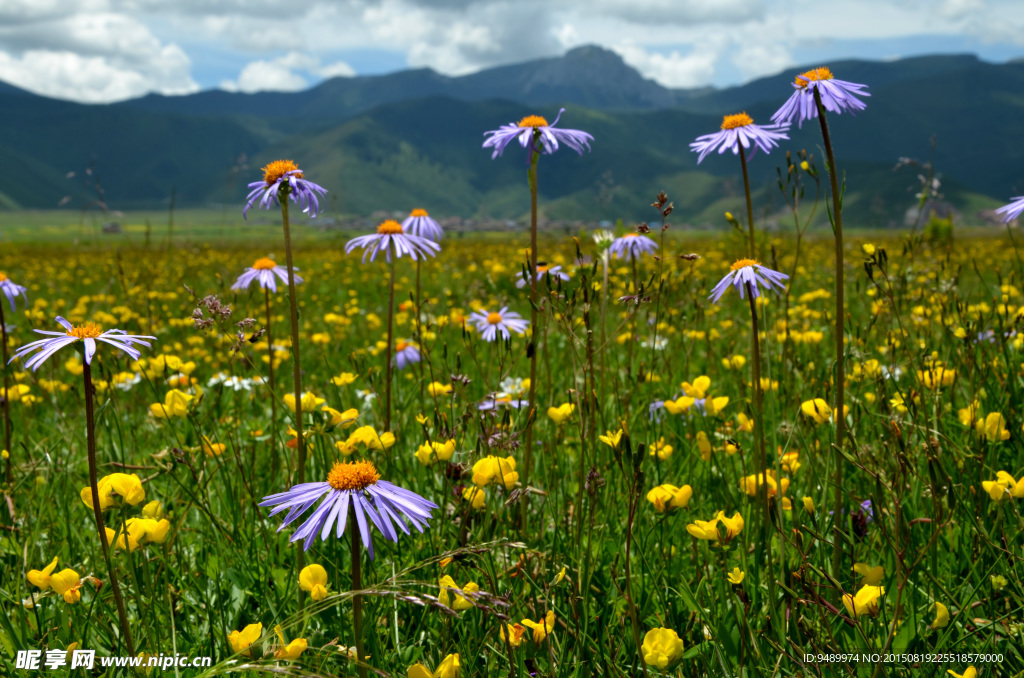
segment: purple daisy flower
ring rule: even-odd
[[[420,362],[421,356],[418,348],[415,344],[401,340],[397,340],[394,347],[394,351],[393,364],[399,369],[404,369],[406,366]]]
[[[508,311],[507,305],[497,312],[488,312],[485,308],[469,315],[469,320],[476,325],[477,330],[485,341],[491,342],[495,341],[499,332],[503,339],[508,339],[510,335],[510,330],[522,335],[530,323],[517,313]]]
[[[96,342],[101,341],[127,353],[136,361],[142,354],[132,346],[136,344],[149,347],[149,340],[156,340],[156,337],[144,335],[130,335],[118,329],[104,331],[94,323],[88,322],[80,326],[76,327],[59,315],[56,320],[65,330],[65,332],[54,332],[35,329],[36,333],[53,337],[29,343],[19,348],[9,362],[21,357],[36,353],[25,362],[25,367],[35,370],[58,350],[80,341],[84,341],[84,361],[90,365],[97,346]]]
[[[257,282],[262,289],[269,289],[274,292],[278,291],[275,276],[287,285],[288,279],[288,272],[287,267],[278,265],[273,259],[264,257],[256,260],[252,267],[247,268],[245,272],[239,276],[230,289],[238,291],[247,289],[253,281]],[[294,275],[295,285],[304,282],[300,276]],[[293,267],[293,271],[300,270]]]
[[[719,155],[730,149],[737,156],[741,144],[744,149],[751,149],[748,158],[752,157],[758,148],[767,153],[774,147],[778,147],[778,140],[789,139],[788,135],[777,126],[762,126],[754,124],[750,116],[744,113],[724,116],[720,131],[698,137],[695,142],[690,144],[691,151],[699,153],[698,164],[709,154],[717,148]]]
[[[822,103],[826,110],[834,113],[851,112],[866,109],[866,104],[855,97],[860,96],[870,96],[864,89],[866,85],[836,80],[828,67],[820,67],[796,76],[793,86],[796,91],[770,119],[779,126],[790,126],[795,118],[801,128],[803,121],[816,118],[818,113],[814,98],[814,89],[818,90]]]
[[[284,492],[264,497],[259,505],[263,507],[273,506],[270,517],[289,510],[278,532],[295,521],[322,497],[327,496],[290,538],[292,543],[303,540],[303,550],[308,551],[318,534],[324,542],[336,525],[336,538],[342,538],[350,515],[354,516],[363,543],[374,560],[374,551],[370,528],[370,522],[389,540],[397,543],[398,535],[395,526],[406,534],[410,534],[406,521],[421,533],[428,527],[432,510],[439,506],[415,493],[383,480],[370,461],[336,462],[324,482],[301,483]]]
[[[243,213],[244,219],[248,210],[259,199],[260,209],[270,209],[271,205],[279,206],[279,197],[282,187],[286,187],[292,201],[301,207],[303,212],[308,214],[311,218],[317,216],[320,210],[317,194],[326,195],[326,189],[303,178],[303,173],[292,160],[279,160],[270,163],[262,169],[265,180],[251,183],[247,186],[250,190]]]
[[[613,254],[617,258],[627,258],[627,256],[634,259],[638,258],[643,254],[653,254],[659,247],[658,243],[652,239],[636,233],[630,233],[615,239],[608,248],[609,253]]]
[[[442,228],[438,222],[430,217],[426,210],[417,208],[412,210],[409,216],[401,223],[403,231],[412,235],[438,242],[445,236]]]
[[[502,154],[506,147],[513,139],[517,139],[523,148],[532,146],[535,135],[540,141],[540,152],[550,154],[558,150],[559,144],[563,143],[582,155],[584,149],[589,150],[589,145],[593,138],[590,134],[579,130],[555,128],[565,108],[561,108],[554,122],[549,125],[544,117],[536,115],[526,116],[517,123],[510,123],[495,130],[486,132],[483,148],[493,148],[492,159],[496,158]]]
[[[784,288],[783,281],[790,277],[786,274],[769,269],[750,259],[741,259],[732,264],[730,272],[713,288],[709,299],[716,304],[730,286],[735,287],[741,296],[741,299],[745,297],[745,291],[749,285],[751,295],[756,298],[760,295],[760,287],[769,290],[775,287],[777,293]]]
[[[356,248],[364,248],[363,263],[369,255],[370,261],[374,261],[378,253],[385,252],[386,260],[390,263],[392,249],[399,258],[407,253],[413,261],[435,255],[440,251],[440,246],[435,242],[426,238],[404,232],[403,226],[394,220],[386,220],[379,225],[376,233],[357,237],[349,241],[345,247],[345,252],[349,253]]]
[[[1001,215],[1003,222],[1007,223],[1019,217],[1024,211],[1024,196],[1013,197],[1010,203],[996,210],[996,214]]]
[[[557,280],[568,281],[571,277],[562,270],[562,266],[558,265],[551,267],[542,264],[537,266],[536,280],[539,286],[544,277],[548,276]],[[528,283],[528,277],[521,270],[518,275],[518,279],[515,286],[520,289],[524,288]]]
[[[0,272],[0,291],[8,298],[10,306],[12,312],[15,312],[15,300],[17,296],[21,296],[27,304],[26,287],[14,283],[2,272]]]

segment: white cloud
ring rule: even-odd
[[[667,54],[652,52],[638,46],[629,44],[617,45],[611,48],[621,55],[625,62],[635,68],[646,77],[653,79],[665,86],[677,88],[689,88],[707,84],[713,79],[717,63],[727,42],[724,38],[711,38],[695,46],[689,54],[684,55],[675,50]]]
[[[229,91],[240,91],[249,93],[259,91],[296,91],[304,89],[310,85],[307,76],[313,75],[323,78],[354,75],[354,71],[347,63],[339,61],[323,66],[317,57],[296,52],[291,52],[286,55],[272,60],[258,60],[251,62],[244,67],[236,80],[225,80],[220,83],[220,88]]]
[[[120,14],[98,13],[89,15],[73,15],[13,25],[9,23],[0,26],[0,79],[40,94],[86,102],[107,102],[136,97],[152,91],[168,94],[178,94],[196,91],[198,86],[190,75],[191,61],[177,44],[163,44],[139,21]]]

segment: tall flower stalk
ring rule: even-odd
[[[48,338],[31,342],[19,348],[11,359],[26,358],[25,367],[34,371],[61,348],[81,345],[83,360],[83,377],[86,412],[86,438],[89,469],[90,491],[95,521],[119,618],[120,626],[129,654],[135,657],[135,651],[124,601],[113,565],[103,519],[98,486],[95,432],[94,399],[95,393],[91,373],[91,363],[100,342],[122,351],[137,361],[142,355],[135,345],[149,346],[154,337],[145,335],[130,335],[118,329],[104,331],[92,322],[77,326],[58,316],[55,320],[64,328],[62,332],[35,330],[37,334],[47,335]]]
[[[2,301],[0,297],[0,352],[2,352],[4,399],[3,397],[4,449],[7,453],[7,458],[5,462],[5,475],[8,485],[13,484],[13,475],[11,458],[12,434],[9,408],[11,396],[9,374],[6,367],[8,362],[8,339]],[[4,273],[0,271],[0,293],[7,297],[12,313],[16,311],[15,299],[20,295],[27,303],[26,288],[11,281]]]
[[[499,157],[514,139],[524,148],[529,148],[528,184],[531,196],[530,218],[531,227],[530,259],[528,268],[531,306],[531,339],[528,350],[530,361],[530,385],[528,393],[528,408],[525,435],[525,449],[522,481],[524,485],[528,484],[533,458],[533,425],[536,413],[536,369],[539,350],[538,339],[542,334],[540,323],[538,283],[538,234],[537,230],[538,204],[537,173],[539,158],[542,153],[554,153],[563,143],[582,155],[594,137],[583,131],[556,127],[564,108],[550,125],[544,117],[537,115],[526,116],[517,123],[509,123],[499,128],[485,133],[484,148],[493,148],[492,159]],[[526,505],[523,501],[521,505],[524,517]]]
[[[833,519],[838,522],[844,513],[843,506],[846,493],[843,486],[844,460],[841,450],[846,438],[845,399],[845,293],[842,215],[842,196],[838,183],[838,174],[825,111],[837,112],[865,110],[866,106],[857,96],[870,96],[863,85],[835,79],[829,68],[820,67],[798,75],[793,84],[794,92],[772,118],[777,124],[790,124],[795,119],[801,127],[803,121],[815,117],[819,120],[826,156],[832,196],[830,218],[833,227],[835,251],[835,383],[833,412],[835,412],[836,429],[834,450],[833,495]],[[842,552],[841,541],[838,534],[833,537],[832,574],[837,580],[846,569],[840,564]]]
[[[319,211],[318,194],[322,196],[327,190],[303,178],[304,174],[292,160],[278,160],[263,167],[264,180],[248,184],[250,190],[243,213],[244,218],[248,209],[259,200],[260,207],[268,210],[273,203],[279,203],[281,208],[286,260],[290,309],[291,345],[293,368],[293,389],[295,401],[294,425],[297,444],[297,483],[304,483],[307,452],[303,432],[302,390],[299,324],[295,270],[293,264],[289,212],[289,199],[302,206],[302,211],[314,218]],[[304,554],[300,550],[297,554],[297,566],[300,573],[304,565]],[[299,590],[298,600],[300,610],[304,608],[305,598]]]
[[[406,232],[404,225],[392,220],[386,220],[379,225],[375,233],[354,238],[345,245],[345,252],[349,253],[358,248],[364,249],[363,261],[374,261],[377,255],[382,251],[389,266],[389,288],[387,341],[385,367],[385,391],[386,395],[384,431],[390,430],[391,416],[392,363],[398,361],[393,339],[395,264],[395,259],[407,255],[413,260],[418,262],[429,256],[435,256],[440,250],[440,246],[434,241],[425,237]],[[403,368],[404,361],[398,367]]]

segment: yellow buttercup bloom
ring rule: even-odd
[[[963,674],[957,673],[952,670],[947,670],[947,673],[955,678],[977,678],[977,673],[976,669],[972,666],[968,666],[968,667]]]
[[[872,566],[862,563],[854,563],[853,570],[862,576],[861,584],[867,586],[878,586],[884,578],[884,570],[882,566],[870,567]]]
[[[81,598],[81,594],[80,589],[82,581],[77,572],[71,569],[65,569],[50,576],[50,586],[57,594],[62,595],[66,603],[71,604],[77,603]]]
[[[692,384],[688,382],[682,382],[681,387],[685,395],[697,399],[702,399],[706,398],[711,384],[711,378],[702,375],[695,379]]]
[[[645,634],[641,649],[645,663],[663,670],[679,661],[683,655],[684,647],[683,642],[674,630],[666,628],[657,628],[650,630]]]
[[[697,446],[702,460],[706,461],[710,460],[712,452],[712,446],[705,432],[703,431],[698,431],[696,435]]]
[[[986,416],[984,420],[978,420],[976,424],[976,430],[980,438],[992,442],[1003,441],[1009,439],[1010,433],[1006,426],[1006,421],[1002,414],[998,413],[991,413]]]
[[[489,455],[474,463],[472,481],[476,486],[483,488],[491,484],[497,483],[503,485],[507,491],[513,489],[520,476],[515,470],[516,466],[515,458],[509,456],[503,459],[493,455]]]
[[[438,597],[440,603],[458,612],[473,608],[474,604],[469,600],[463,596],[454,592],[450,596],[449,589],[457,589],[467,593],[473,593],[480,590],[479,585],[474,582],[470,582],[460,588],[455,582],[451,576],[446,575],[439,580],[440,590]],[[454,596],[454,601],[451,600],[451,596]]]
[[[967,408],[959,409],[958,412],[958,418],[962,425],[967,426],[974,426],[977,422],[981,412],[981,407],[979,402],[975,399]]]
[[[729,582],[735,585],[741,585],[745,577],[745,572],[740,570],[739,567],[734,567],[732,571],[727,574],[727,578]]]
[[[434,441],[420,445],[416,451],[415,456],[422,465],[427,466],[439,462],[449,461],[455,452],[456,444],[454,440],[449,440],[443,443]]]
[[[535,643],[542,643],[550,634],[554,632],[555,616],[553,611],[548,611],[546,615],[542,620],[535,622],[529,619],[523,619],[521,624],[533,630],[533,639]]]
[[[499,634],[504,644],[506,642],[514,648],[520,647],[527,631],[526,627],[521,624],[508,625],[508,635],[506,638],[506,624],[502,623],[499,628]]]
[[[619,445],[624,432],[620,429],[619,431],[614,433],[610,431],[606,432],[607,435],[599,436],[599,440],[615,450]]]
[[[51,575],[56,567],[59,559],[55,556],[51,562],[42,571],[31,569],[27,574],[27,580],[35,586],[45,591],[51,589]]]
[[[673,455],[673,447],[665,442],[664,437],[660,437],[659,440],[651,444],[649,448],[649,456],[656,456],[661,461],[666,461]]]
[[[432,382],[427,387],[427,391],[431,397],[437,397],[449,395],[453,392],[453,387],[450,383],[446,384],[439,382]]]
[[[1024,498],[1024,476],[1019,483],[1010,474],[1005,471],[998,471],[996,481],[983,481],[982,486],[985,492],[989,494],[990,498],[994,501],[1000,501],[1007,498]]]
[[[334,385],[339,386],[344,386],[352,384],[357,379],[357,375],[352,373],[344,372],[334,378],[333,376],[331,380]]]
[[[832,409],[824,399],[820,397],[801,403],[801,411],[803,415],[817,424],[823,424],[830,421],[832,417]],[[849,414],[849,407],[844,404],[844,417]]]
[[[345,448],[351,450],[347,452],[343,451],[344,454],[350,454],[354,451],[356,446],[362,446],[369,450],[383,450],[391,448],[395,443],[395,437],[392,433],[388,432],[378,435],[373,426],[368,425],[357,428],[350,434],[348,439],[345,443]]]
[[[118,506],[121,500],[130,505],[135,506],[145,500],[145,491],[142,486],[142,482],[136,474],[113,473],[100,479],[97,484],[101,511],[114,506]],[[85,487],[80,491],[80,496],[84,504],[90,508],[94,508],[91,487]]]
[[[937,601],[934,603],[934,607],[936,614],[936,618],[930,626],[931,629],[935,629],[942,628],[948,625],[950,620],[950,616],[948,608],[942,603]]]
[[[486,505],[486,494],[484,490],[472,485],[465,487],[463,494],[463,498],[471,503],[472,508],[479,511],[484,509]]]
[[[310,412],[326,402],[326,400],[318,397],[312,392],[303,393],[300,401],[303,412]],[[295,413],[296,407],[296,400],[293,393],[288,393],[283,396],[282,400],[291,412]]]
[[[228,636],[229,643],[235,653],[241,653],[247,656],[251,656],[251,646],[259,639],[262,634],[262,623],[249,624],[241,631],[232,631]]]
[[[157,403],[150,405],[150,412],[153,417],[160,419],[169,419],[175,417],[184,418],[188,416],[194,396],[176,389],[172,389],[165,394],[165,399],[163,404]]]
[[[274,654],[274,658],[282,660],[291,661],[298,659],[302,652],[306,650],[308,646],[307,640],[303,638],[294,639],[290,642],[286,642],[283,633],[281,626],[277,625],[274,629],[279,641],[280,647]]]
[[[351,408],[342,412],[323,404],[321,411],[327,414],[328,420],[328,425],[338,427],[342,429],[346,429],[352,426],[357,420],[359,413],[357,409]]]
[[[312,564],[305,567],[300,571],[299,578],[300,588],[305,591],[309,591],[313,601],[318,602],[326,598],[328,594],[327,588],[328,582],[328,578],[326,570],[320,564]]]
[[[848,594],[843,594],[842,601],[847,611],[851,616],[858,617],[866,614],[873,615],[878,612],[880,598],[885,592],[885,588],[876,586],[865,586],[860,587],[856,595]]]
[[[575,410],[575,405],[572,403],[565,403],[556,407],[550,407],[547,413],[549,417],[555,424],[560,426],[566,422],[572,415]]]
[[[693,493],[692,489],[688,484],[680,487],[669,484],[663,484],[650,490],[647,495],[647,500],[653,504],[655,509],[660,513],[664,513],[671,510],[687,507],[690,499]]]
[[[447,655],[435,672],[431,670],[421,662],[410,666],[407,672],[407,678],[458,678],[460,675],[460,657],[458,653]]]

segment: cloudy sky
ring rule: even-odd
[[[994,62],[1024,56],[1024,14],[1017,0],[305,0],[0,0],[0,80],[41,94],[84,102],[110,102],[154,92],[177,94],[213,88],[243,91],[304,89],[328,77],[384,73],[410,67],[428,67],[453,76],[497,65],[556,55],[581,44],[598,44],[613,50],[648,77],[672,88],[735,84],[790,67],[847,57],[889,59],[928,53],[973,53]]]

